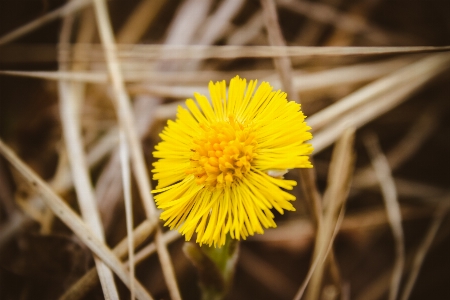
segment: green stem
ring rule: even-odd
[[[220,300],[225,298],[231,287],[238,255],[239,241],[238,241],[227,236],[224,246],[219,248],[203,245],[201,247],[194,243],[185,243],[183,249],[187,257],[190,259],[197,269],[199,273],[199,283],[201,290],[203,300]]]

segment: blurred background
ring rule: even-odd
[[[304,298],[317,299],[450,299],[450,219],[447,213],[450,201],[450,71],[449,52],[431,53],[430,48],[417,49],[412,46],[450,46],[450,2],[446,0],[366,0],[274,0],[191,0],[179,1],[157,0],[106,1],[110,19],[106,25],[113,31],[125,89],[133,109],[132,122],[141,141],[148,171],[153,161],[152,152],[168,119],[175,119],[177,106],[197,92],[207,95],[208,81],[229,80],[235,76],[269,82],[277,89],[288,91],[288,98],[301,102],[314,136],[314,172],[302,177],[312,179],[306,186],[315,191],[325,210],[315,210],[300,183],[294,191],[296,211],[276,216],[277,227],[241,243],[233,285],[227,299],[293,299],[304,281],[322,238],[334,244],[327,259],[312,278]],[[104,229],[107,246],[111,249],[127,236],[119,153],[118,120],[116,97],[102,46],[98,17],[90,1],[0,0],[0,138],[76,212],[80,214],[80,203],[74,187],[63,127],[67,121],[61,114],[62,82],[75,82],[71,94],[98,211]],[[79,237],[46,206],[24,178],[4,156],[0,156],[0,299],[59,299],[104,299],[98,280],[78,295],[68,292],[94,265],[92,253]],[[148,248],[154,241],[154,233],[149,231],[135,251],[147,249],[136,267],[136,277],[155,299],[173,299],[163,269],[167,267]],[[182,299],[201,299],[197,270],[182,252],[184,239],[163,229]],[[132,180],[134,225],[140,224],[147,218],[137,183]],[[354,139],[343,139],[347,150],[333,152],[336,143],[349,127],[355,129]],[[117,288],[122,299],[129,299],[129,289],[116,277]],[[336,194],[332,182],[339,182],[339,173],[348,176]],[[317,216],[323,216],[326,234],[317,232]],[[286,178],[301,181],[299,172],[291,171]],[[329,46],[337,47],[331,55],[319,52]],[[339,159],[353,157],[340,171]],[[326,202],[341,197],[336,207]],[[386,46],[405,47],[387,51]],[[260,46],[280,46],[274,50]]]

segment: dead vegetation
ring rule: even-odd
[[[277,216],[278,227],[242,242],[230,299],[450,299],[448,281],[450,274],[449,188],[450,78],[450,5],[446,1],[262,0],[137,0],[133,1],[73,0],[65,1],[1,2],[0,16],[0,295],[2,299],[177,299],[200,299],[196,268],[184,257],[180,235],[163,228],[150,192],[153,184],[150,178],[152,150],[167,119],[175,117],[176,108],[195,92],[207,94],[207,82],[240,77],[263,80],[287,92],[291,100],[301,102],[314,136],[314,170],[291,171],[287,176],[298,181],[296,212]]]

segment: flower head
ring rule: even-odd
[[[186,101],[187,109],[179,107],[176,121],[169,120],[167,126],[160,135],[162,139],[153,155],[160,160],[154,163],[153,178],[158,181],[155,199],[158,208],[163,210],[161,217],[171,229],[177,228],[189,241],[196,231],[198,243],[219,246],[223,246],[227,234],[236,239],[244,239],[255,233],[263,233],[263,228],[276,227],[272,207],[282,214],[286,210],[295,210],[291,202],[296,198],[283,190],[290,190],[296,185],[295,181],[282,179],[283,170],[295,168],[312,168],[308,156],[314,148],[306,142],[312,138],[299,104],[286,100],[286,93],[274,90],[268,83],[264,82],[256,89],[257,81],[250,81],[247,87],[246,80],[237,76],[231,80],[227,95],[225,81],[208,84],[212,103],[203,95],[195,93],[196,104],[191,98]]]

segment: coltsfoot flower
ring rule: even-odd
[[[286,210],[295,210],[291,202],[296,198],[284,190],[290,190],[296,185],[295,181],[282,179],[285,170],[296,168],[312,168],[308,155],[313,151],[312,145],[304,142],[312,138],[299,104],[286,99],[286,92],[276,91],[265,81],[256,89],[257,81],[250,81],[247,87],[246,80],[237,76],[232,79],[227,93],[225,81],[209,84],[211,102],[203,95],[195,93],[196,102],[191,99],[186,100],[187,109],[179,107],[176,121],[170,120],[160,136],[162,140],[156,147],[154,156],[160,160],[154,163],[153,178],[158,181],[155,199],[158,208],[163,210],[161,217],[171,229],[177,228],[189,241],[196,231],[198,243],[219,246],[224,245],[227,233],[234,239],[244,239],[256,233],[262,234],[265,228],[276,227],[271,209],[275,208],[281,214]]]

